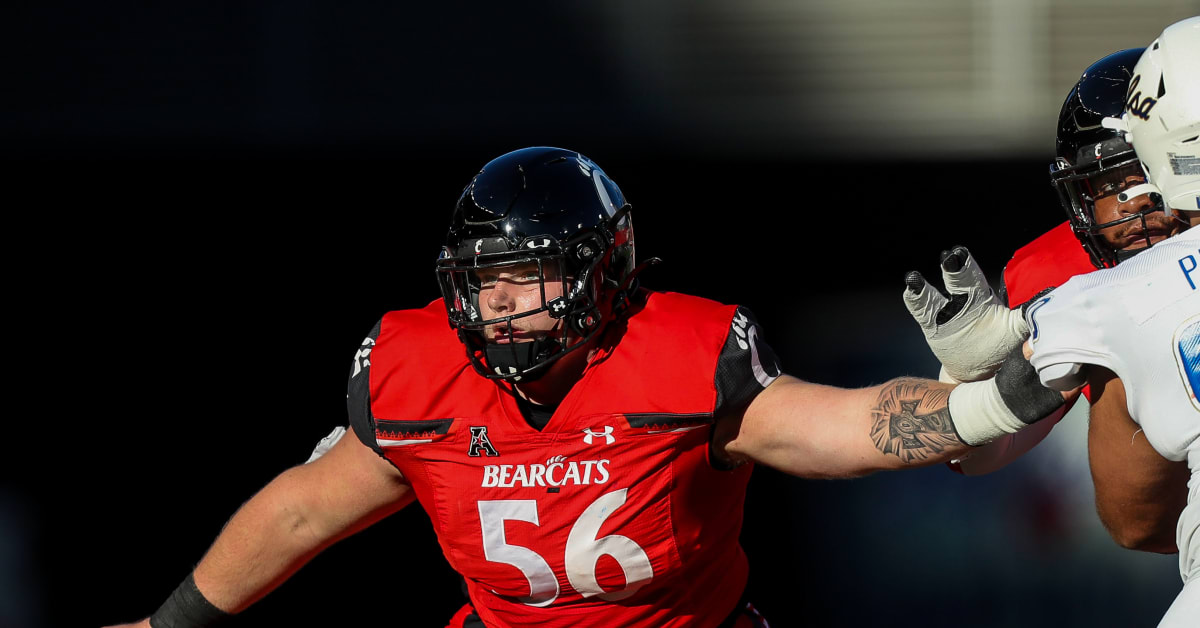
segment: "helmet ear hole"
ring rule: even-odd
[[[594,242],[584,242],[576,245],[574,252],[576,260],[582,263],[590,262],[596,256],[598,249],[597,247],[593,246]]]
[[[582,336],[588,335],[599,326],[600,318],[594,307],[590,307],[582,311],[575,313],[570,320],[570,324],[574,332]]]

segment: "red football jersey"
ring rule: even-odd
[[[1084,274],[1096,270],[1088,255],[1072,231],[1069,222],[1064,222],[1017,250],[1004,269],[1003,278],[1011,308],[1025,303],[1045,288],[1059,286],[1075,275]]]
[[[540,432],[525,422],[507,385],[476,375],[438,300],[424,309],[387,313],[368,339],[369,359],[358,362],[350,384],[351,423],[359,437],[402,471],[431,520],[446,559],[463,576],[475,611],[488,626],[716,626],[735,608],[747,580],[747,560],[738,543],[749,465],[728,471],[715,468],[707,455],[714,417],[745,404],[779,372],[773,355],[760,339],[746,310],[679,294],[651,293],[627,320],[606,330],[620,341],[607,342]]]
[[[1003,278],[1009,306],[1015,308],[1025,303],[1046,288],[1061,286],[1074,276],[1089,273],[1096,270],[1089,256],[1072,231],[1069,222],[1064,222],[1017,250],[1004,269]],[[1082,392],[1091,401],[1090,388],[1085,386]]]

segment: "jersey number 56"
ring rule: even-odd
[[[627,598],[651,580],[654,574],[649,557],[639,545],[627,537],[615,534],[596,538],[604,521],[626,502],[627,488],[604,494],[588,506],[574,523],[567,537],[564,561],[566,575],[571,587],[586,598],[595,596],[611,601]],[[550,605],[560,594],[559,581],[546,560],[538,553],[524,546],[508,544],[505,537],[505,521],[512,520],[540,525],[536,500],[489,500],[478,502],[485,558],[489,561],[508,564],[518,568],[528,581],[531,593],[520,600],[526,604],[540,607]],[[615,591],[604,591],[594,574],[597,562],[602,555],[609,555],[618,563],[625,575],[626,588]]]

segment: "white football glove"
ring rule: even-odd
[[[912,271],[906,275],[906,288],[903,296],[906,307],[920,326],[929,346],[942,365],[946,375],[960,382],[979,381],[992,376],[1012,350],[1021,344],[1028,335],[1028,327],[1020,310],[1010,310],[995,295],[978,265],[965,247],[958,246],[949,251],[943,251],[941,258],[943,279],[949,298],[927,283],[918,271]]]

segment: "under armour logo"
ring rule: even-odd
[[[504,378],[515,382],[521,380],[521,376],[514,376],[519,370],[515,367],[511,366],[505,367],[497,366],[493,368],[497,374]],[[508,372],[504,372],[506,368]]]
[[[549,302],[548,305],[551,311],[552,315],[559,315],[555,317],[560,317],[566,310],[568,306],[566,300],[561,297],[556,297]]]
[[[526,248],[545,248],[550,246],[551,242],[550,238],[543,238],[539,240],[531,240],[526,243]]]
[[[491,443],[487,435],[487,426],[470,426],[471,437],[471,441],[469,446],[468,455],[472,457],[481,457],[481,450],[489,457],[499,456],[498,452]]]
[[[584,443],[590,445],[594,443],[594,438],[599,437],[604,437],[606,446],[615,443],[615,438],[613,435],[614,427],[605,425],[602,432],[595,432],[590,429],[581,430],[586,434],[583,438]]]

